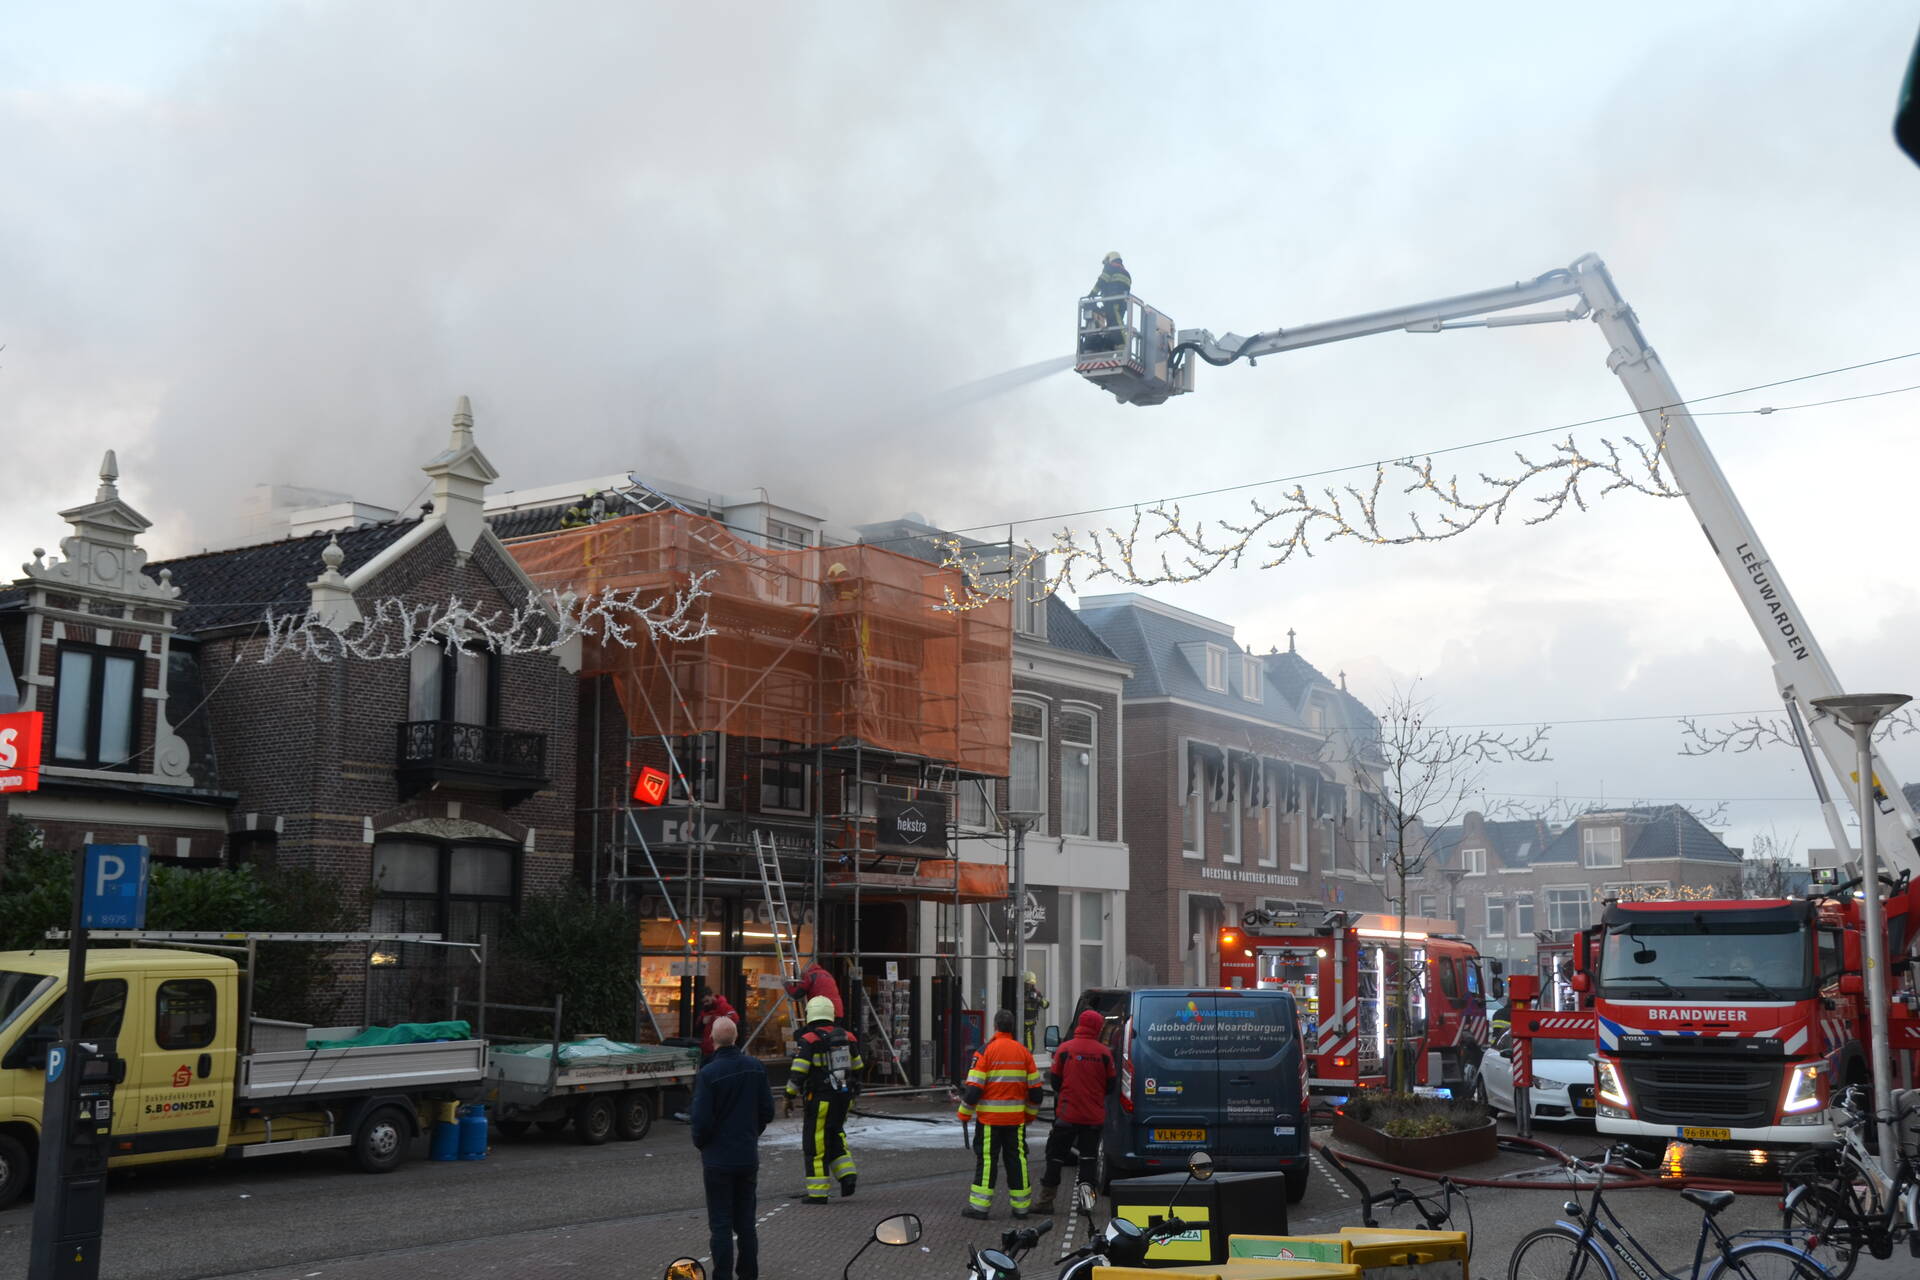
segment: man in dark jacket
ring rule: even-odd
[[[738,1239],[738,1280],[757,1280],[759,1272],[756,1221],[756,1192],[759,1136],[773,1118],[773,1099],[762,1064],[742,1054],[737,1046],[737,1025],[728,1017],[715,1020],[711,1031],[716,1048],[713,1060],[697,1074],[691,1113],[693,1143],[702,1155],[714,1280],[736,1280],[734,1240]]]
[[[1046,1161],[1040,1196],[1034,1207],[1037,1212],[1052,1212],[1066,1152],[1071,1149],[1077,1153],[1078,1182],[1094,1184],[1107,1102],[1115,1086],[1116,1070],[1111,1051],[1099,1038],[1105,1021],[1099,1012],[1089,1009],[1079,1014],[1074,1034],[1054,1051],[1048,1075],[1055,1093],[1055,1122],[1046,1142]]]

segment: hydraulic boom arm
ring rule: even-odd
[[[1179,330],[1175,357],[1194,355],[1216,365],[1387,332],[1422,332],[1593,319],[1609,343],[1608,367],[1620,378],[1768,650],[1780,696],[1802,722],[1862,821],[1876,821],[1881,854],[1891,869],[1920,872],[1915,816],[1890,771],[1876,755],[1874,779],[1857,780],[1853,740],[1847,728],[1813,706],[1814,700],[1843,693],[1840,683],[1669,376],[1599,258],[1587,254],[1566,268],[1505,287],[1352,317],[1241,337],[1230,333],[1218,339],[1206,330]],[[1569,309],[1509,314],[1513,309],[1570,298]],[[1845,849],[1845,833],[1828,810],[1836,846]]]

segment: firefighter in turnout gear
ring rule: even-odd
[[[1025,985],[1024,998],[1024,1012],[1025,1016],[1024,1033],[1025,1045],[1031,1054],[1038,1046],[1036,1032],[1042,1010],[1050,1008],[1050,1002],[1045,998],[1038,985],[1037,977],[1033,971],[1026,971],[1022,977]]]
[[[838,1180],[842,1198],[855,1194],[857,1169],[845,1140],[844,1128],[849,1109],[859,1090],[858,1075],[864,1068],[855,1034],[834,1024],[834,1006],[825,996],[813,996],[806,1004],[807,1025],[797,1038],[797,1048],[786,1086],[788,1114],[797,1098],[804,1106],[802,1137],[806,1204],[827,1204],[834,1180]]]
[[[1126,320],[1127,298],[1131,293],[1131,277],[1117,250],[1105,255],[1100,273],[1088,297],[1106,299],[1092,310],[1093,321],[1103,332],[1083,333],[1081,347],[1086,350],[1117,350],[1124,340],[1121,330]]]
[[[1015,1021],[1013,1011],[1004,1009],[995,1013],[995,1037],[975,1055],[957,1113],[963,1125],[975,1119],[975,1173],[963,1217],[985,1220],[989,1215],[997,1172],[1004,1170],[1013,1217],[1028,1218],[1033,1196],[1025,1127],[1036,1117],[1044,1097],[1041,1077],[1031,1053],[1014,1037]]]

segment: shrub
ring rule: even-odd
[[[1342,1113],[1357,1122],[1397,1138],[1433,1137],[1479,1128],[1487,1122],[1490,1112],[1480,1104],[1465,1100],[1449,1100],[1416,1095],[1361,1092],[1350,1099],[1342,1108]]]

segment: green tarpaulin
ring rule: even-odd
[[[308,1049],[329,1049],[466,1040],[472,1038],[470,1023],[462,1021],[406,1023],[388,1027],[369,1027],[353,1038],[334,1040],[307,1040]]]

